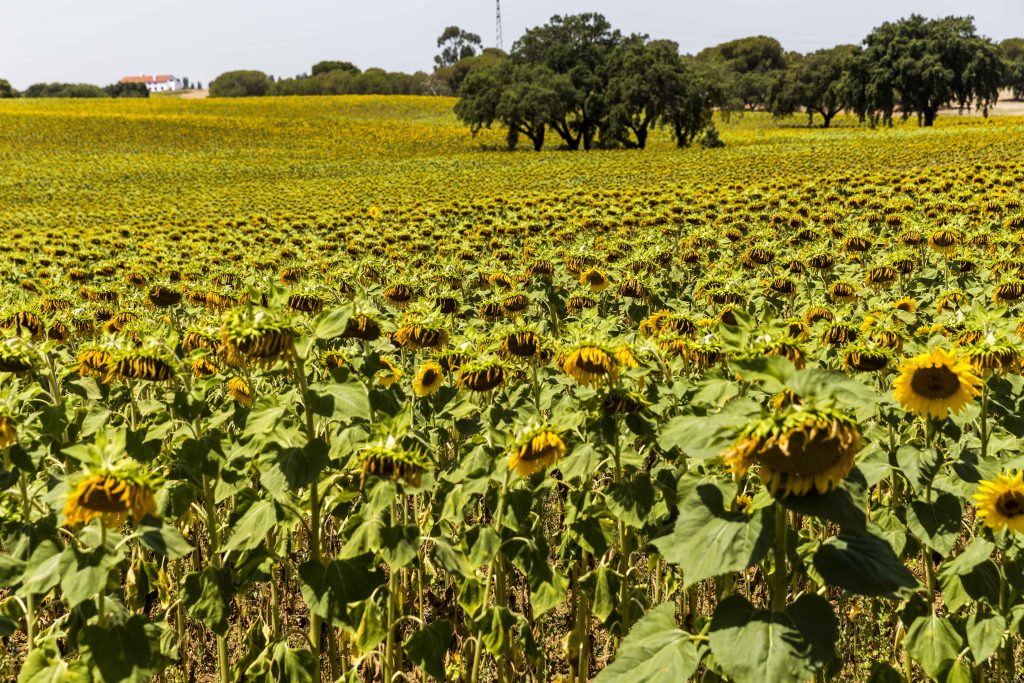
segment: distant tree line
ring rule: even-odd
[[[785,51],[775,38],[750,36],[707,48],[695,56],[680,55],[676,43],[636,35],[622,36],[600,13],[553,17],[549,23],[527,31],[506,56],[498,51],[464,55],[449,48],[435,59],[439,74],[459,96],[454,112],[473,132],[499,124],[507,130],[510,149],[524,136],[539,151],[552,131],[569,151],[600,146],[644,147],[651,129],[668,126],[679,146],[689,145],[711,122],[711,112],[767,111],[779,117],[802,112],[828,127],[836,114],[848,110],[872,125],[891,124],[895,115],[918,117],[920,125],[930,126],[941,108],[949,106],[987,111],[998,99],[1000,88],[1010,88],[1018,98],[1024,93],[1024,39],[1011,39],[999,45],[977,34],[972,17],[949,17],[932,20],[916,15],[876,27],[860,45],[841,45],[804,55]],[[451,27],[445,31],[446,47],[473,45],[472,38]]]
[[[123,97],[138,98],[148,98],[150,93],[143,84],[135,83],[115,83],[104,87],[83,83],[39,83],[31,85],[23,92],[19,92],[13,89],[8,81],[0,79],[0,99],[17,97],[36,98],[119,98]]]
[[[291,78],[275,79],[262,71],[240,70],[223,73],[210,83],[210,97],[240,97],[263,96],[373,94],[408,95],[450,95],[451,91],[444,82],[425,72],[410,74],[399,72],[390,72],[377,68],[371,68],[363,71],[350,62],[340,61],[322,61],[312,66],[311,74],[302,74]]]

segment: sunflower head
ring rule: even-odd
[[[541,471],[554,464],[565,454],[566,447],[560,436],[553,430],[548,427],[541,426],[525,429],[518,437],[510,452],[508,468],[516,471],[519,476],[526,477]]]
[[[989,527],[996,531],[1006,528],[1017,533],[1024,533],[1024,471],[1000,473],[993,481],[980,481],[978,491],[974,498],[978,517]]]
[[[4,413],[0,413],[0,449],[6,448],[17,442],[17,432],[15,427],[15,423],[12,417]]]
[[[642,394],[620,387],[612,387],[602,401],[601,411],[605,416],[612,416],[630,414],[639,412],[650,404]]]
[[[527,328],[517,328],[502,337],[500,345],[500,354],[505,357],[510,357],[520,359],[535,359],[540,356],[543,343],[539,334],[531,329]]]
[[[420,368],[413,381],[413,390],[416,395],[422,397],[431,396],[436,393],[445,380],[444,372],[441,366],[435,361],[427,361]]]
[[[374,475],[378,477],[407,483],[415,487],[420,485],[423,472],[430,468],[430,462],[421,452],[403,448],[393,435],[389,435],[386,439],[382,439],[368,446],[361,451],[356,461],[362,472],[360,486],[364,488],[367,475]]]
[[[769,416],[754,420],[745,426],[732,446],[721,455],[735,477],[742,477],[754,465],[759,466],[761,479],[773,494],[788,495],[804,495],[814,490],[824,494],[836,487],[852,470],[855,455],[861,446],[861,435],[856,423],[846,415],[834,409],[794,404]]]
[[[448,333],[446,329],[439,325],[422,322],[413,322],[401,326],[395,333],[395,339],[403,346],[407,346],[415,350],[420,349],[440,349],[448,343]]]
[[[607,349],[600,345],[591,343],[584,343],[573,348],[565,353],[561,365],[564,372],[583,385],[598,385],[616,381],[618,374],[618,362],[613,351]]]
[[[969,361],[941,348],[906,360],[899,368],[900,375],[893,382],[894,396],[906,410],[920,416],[942,419],[951,411],[958,414],[978,393],[981,381],[975,374]]]
[[[116,527],[124,523],[129,513],[137,523],[147,515],[155,515],[157,509],[154,494],[158,479],[151,469],[133,461],[121,460],[116,462],[106,459],[101,462],[86,464],[65,503],[63,510],[68,525],[85,524],[99,517],[109,526]],[[99,445],[101,449],[106,445],[116,446],[104,443]]]
[[[399,381],[404,374],[400,367],[391,359],[385,356],[379,357],[380,368],[375,375],[375,379],[382,387],[386,388]]]
[[[8,337],[0,341],[0,372],[18,373],[30,370],[32,366],[33,355],[25,341],[19,337]]]
[[[459,369],[458,380],[458,386],[480,393],[488,392],[502,385],[509,377],[508,369],[497,359],[485,359],[461,365]]]
[[[146,348],[115,349],[110,352],[110,358],[106,366],[106,373],[105,382],[116,380],[124,381],[137,380],[160,382],[172,380],[175,374],[173,357],[157,349],[150,347]]]
[[[253,310],[239,308],[226,315],[221,331],[221,340],[229,363],[239,365],[246,361],[268,368],[285,357],[293,347],[296,333],[284,320],[277,318],[265,309]]]
[[[1010,344],[997,342],[993,339],[988,338],[965,350],[966,357],[979,377],[986,377],[994,373],[1000,376],[1004,376],[1019,363],[1021,356],[1020,348]]]
[[[876,372],[886,369],[891,361],[891,356],[884,348],[859,345],[848,347],[844,353],[844,364],[848,370],[860,372]]]
[[[241,405],[246,408],[251,408],[253,404],[253,395],[251,385],[245,378],[238,376],[233,376],[227,380],[226,387],[228,394]]]
[[[609,287],[610,282],[604,272],[596,268],[590,268],[581,274],[579,280],[580,284],[588,287],[592,293],[597,293],[603,291]]]

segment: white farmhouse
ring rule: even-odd
[[[182,80],[171,75],[142,75],[138,76],[126,76],[119,81],[122,83],[143,83],[150,92],[162,92],[182,90],[184,86]]]

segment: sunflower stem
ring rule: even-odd
[[[982,381],[980,425],[981,457],[983,461],[987,458],[989,434],[988,425],[989,391],[987,379]]]
[[[26,561],[31,555],[32,549],[30,524],[31,514],[31,502],[25,480],[25,471],[19,471],[19,489],[22,497],[23,509],[23,521],[29,536],[26,546]],[[34,646],[35,624],[34,596],[30,590],[25,599],[27,651],[32,652]],[[10,469],[9,459],[5,451],[5,469]]]
[[[786,559],[787,551],[787,535],[788,527],[786,510],[780,503],[776,502],[774,555],[775,565],[773,576],[773,585],[771,605],[772,609],[778,611],[783,611],[786,605],[788,576]]]
[[[511,468],[506,468],[501,488],[499,494],[497,511],[494,518],[493,527],[500,537],[505,498],[511,474]],[[478,683],[482,649],[482,645],[478,635],[474,647],[474,655],[470,681],[474,683]],[[498,561],[496,556],[488,565],[483,595],[484,601],[478,614],[485,609],[489,595],[496,562]],[[498,553],[502,552],[499,545]]]

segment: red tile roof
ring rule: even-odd
[[[122,83],[164,83],[169,82],[173,79],[173,75],[158,75],[154,76],[150,75],[142,75],[138,76],[128,76],[124,77],[119,81]]]

